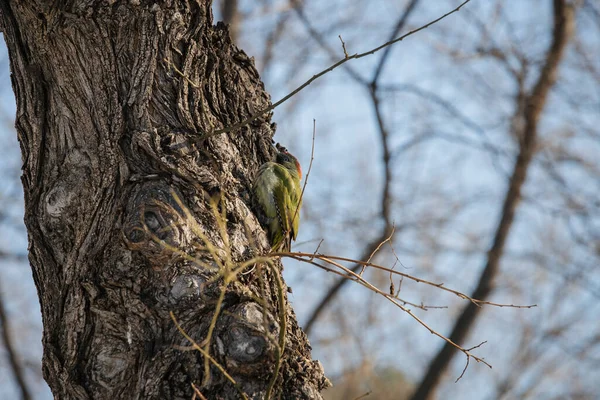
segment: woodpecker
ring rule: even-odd
[[[278,151],[274,162],[266,162],[259,169],[253,185],[253,194],[256,204],[259,209],[259,219],[267,230],[273,251],[291,251],[291,241],[296,239],[298,232],[301,202],[301,192],[300,181],[302,177],[301,166],[295,157],[284,147],[277,143],[276,147]]]

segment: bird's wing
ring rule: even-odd
[[[257,177],[254,183],[253,188],[254,196],[266,217],[270,219],[276,218],[277,216],[275,207],[276,207],[273,195],[274,187],[277,183],[277,180],[274,171],[275,163],[269,162],[262,165],[258,172]]]
[[[293,192],[291,184],[292,177],[285,167],[276,164],[272,170],[277,178],[273,189],[275,206],[281,227],[283,232],[290,232],[291,228],[291,220],[292,216],[290,212],[291,206],[291,196]]]
[[[298,233],[299,225],[301,200],[300,196],[301,192],[299,179],[290,173],[285,167],[281,167],[277,165],[276,172],[279,178],[276,193],[281,194],[280,198],[275,200],[278,208],[278,209],[283,211],[281,224],[284,231],[289,233],[291,237],[295,240]]]

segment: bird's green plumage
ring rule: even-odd
[[[260,167],[253,186],[254,199],[264,215],[264,223],[268,231],[270,240],[273,250],[289,251],[291,247],[291,239],[295,240],[298,233],[301,202],[300,169],[295,158],[287,152],[279,154],[275,162],[267,162]]]

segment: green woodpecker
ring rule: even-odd
[[[291,251],[291,241],[296,239],[299,225],[301,201],[301,192],[300,181],[302,177],[301,166],[295,157],[288,152],[286,148],[278,144],[276,145],[278,152],[274,162],[267,162],[260,167],[253,185],[253,193],[256,204],[260,208],[259,219],[268,232],[273,251]]]

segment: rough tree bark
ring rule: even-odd
[[[214,267],[219,263],[205,250],[193,227],[195,223],[223,255],[231,248],[231,261],[238,262],[268,249],[263,232],[250,207],[249,187],[256,169],[273,155],[271,140],[275,128],[267,114],[235,132],[205,137],[208,132],[231,125],[269,105],[270,100],[251,60],[232,44],[224,24],[213,25],[210,0],[151,2],[147,1],[39,0],[2,0],[0,22],[9,51],[13,86],[17,103],[16,127],[22,151],[25,203],[31,265],[40,300],[43,322],[43,374],[57,399],[101,399],[130,398],[191,399],[193,382],[207,399],[240,398],[238,390],[214,365],[207,380],[200,352],[181,349],[190,343],[179,333],[168,312],[173,312],[186,332],[200,344],[207,335],[223,283]],[[285,298],[281,303],[278,275],[259,266],[227,287],[209,351],[250,398],[264,398],[274,374],[278,351],[277,332],[285,327],[285,346],[272,398],[315,399],[327,382],[319,363],[311,359],[309,344]],[[226,214],[226,239],[217,229],[216,217],[209,204],[213,198],[221,198],[220,210]],[[281,315],[287,315],[287,325],[279,324]],[[174,248],[196,257],[196,261]]]

